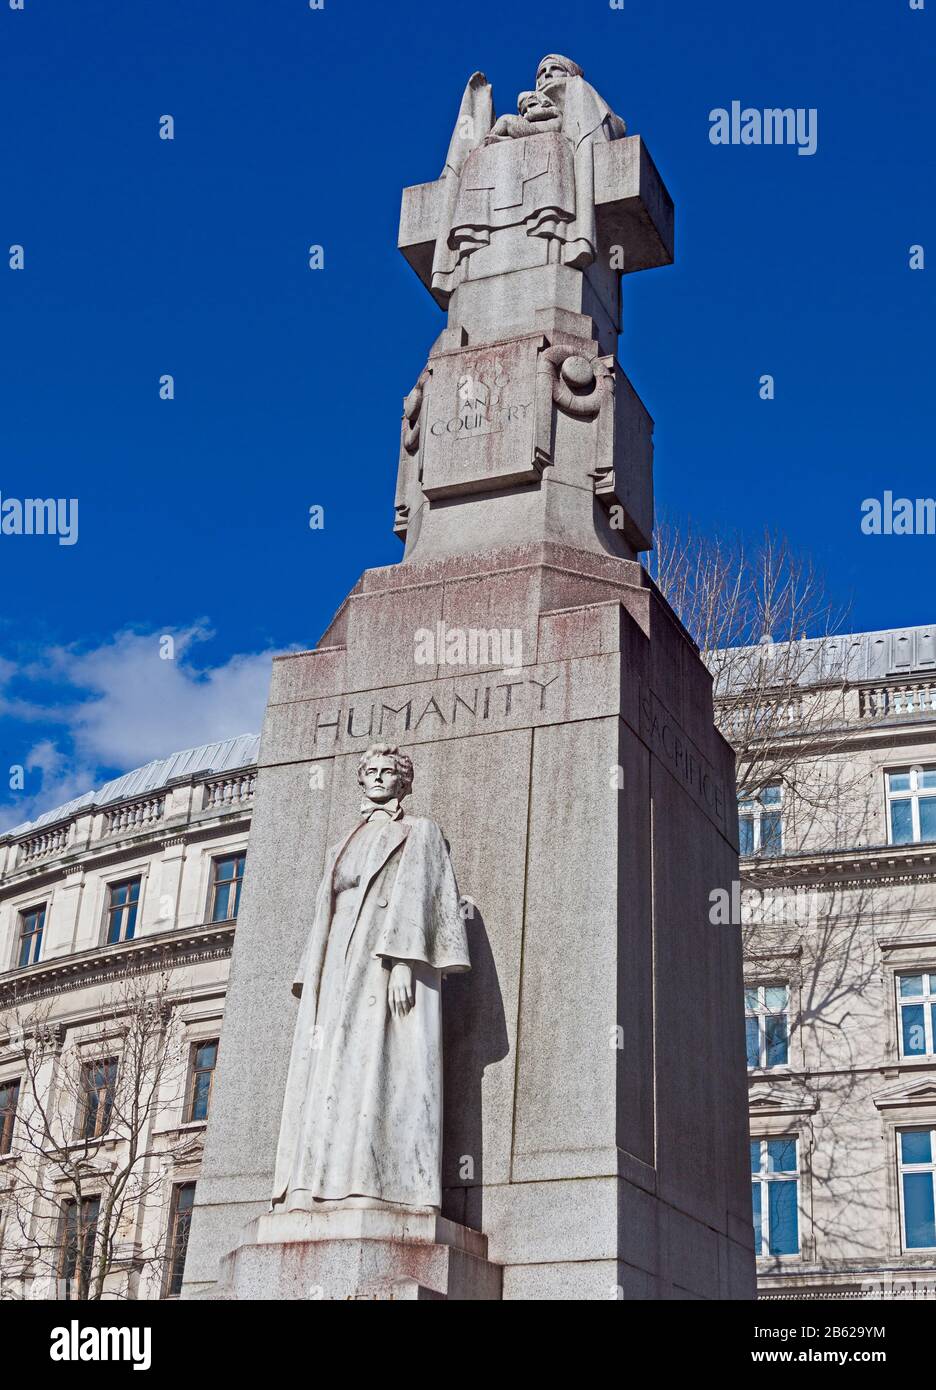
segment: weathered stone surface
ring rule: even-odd
[[[439,1217],[374,1210],[342,1210],[318,1213],[290,1212],[260,1217],[245,1229],[241,1242],[221,1263],[219,1284],[206,1296],[223,1299],[306,1300],[336,1301],[359,1300],[400,1301],[416,1299],[497,1300],[501,1297],[502,1270],[488,1260],[484,1236]]]
[[[404,190],[398,246],[447,314],[447,325],[404,403],[394,529],[406,544],[406,562],[473,550],[480,539],[490,546],[545,537],[629,558],[653,544],[652,419],[613,357],[621,320],[620,275],[669,263],[673,256],[673,204],[640,137],[625,137],[625,127],[570,59],[550,54],[538,68],[536,92],[520,94],[521,114],[493,120],[492,90],[481,72],[469,79],[440,180]],[[453,499],[473,504],[451,511]]]
[[[644,1300],[659,1297],[657,1280],[642,1270],[637,1270],[613,1259],[553,1264],[514,1266],[504,1272],[503,1299],[514,1301],[595,1301]]]
[[[329,845],[345,834],[357,755],[379,737],[417,754],[413,809],[442,826],[465,900],[472,975],[443,982],[444,1093],[443,1216],[488,1238],[488,1261],[462,1241],[343,1238],[326,1233],[238,1242],[238,1210],[230,1212],[227,1276],[233,1289],[296,1297],[318,1282],[346,1297],[499,1297],[503,1265],[503,1297],[751,1297],[754,1259],[742,1219],[749,1202],[739,932],[709,925],[709,894],[738,873],[732,754],[713,728],[710,679],[690,639],[635,559],[649,545],[653,521],[652,420],[614,360],[622,274],[672,259],[672,206],[649,157],[570,59],[548,54],[514,115],[494,121],[490,86],[479,72],[467,84],[442,179],[404,194],[400,245],[449,317],[403,404],[394,531],[406,541],[403,563],[362,574],[322,639],[322,650],[277,661],[261,744],[250,880],[233,959],[236,988],[272,1026],[253,1034],[234,1017],[208,1140],[193,1229],[194,1277],[203,1288],[221,1240],[219,1213],[225,1193],[242,1204],[269,1192],[274,1124],[296,1012],[288,994],[312,892]],[[233,1130],[257,1111],[256,1155],[247,1159]],[[268,1095],[254,1105],[257,1036],[263,1036]]]
[[[535,741],[532,766],[523,985],[517,1059],[517,1092],[514,1140],[514,1177],[522,1181],[590,1175],[592,1150],[598,1150],[598,1172],[607,1172],[607,1156],[616,1146],[617,992],[617,855],[604,838],[604,826],[617,820],[616,792],[612,786],[618,756],[617,719],[609,718],[570,722],[540,732]]]
[[[674,258],[674,204],[644,143],[637,135],[595,147],[594,153],[596,206],[603,235],[607,242],[621,247],[623,273],[671,264]]]
[[[268,952],[268,916],[256,898],[247,898],[235,960],[262,1016],[282,1021],[265,1035],[264,1058],[272,1076],[283,1078],[295,1007],[287,988],[301,947],[300,909],[276,898],[276,881],[316,880],[325,851],[343,832],[369,722],[330,724],[316,742],[315,715],[387,700],[398,710],[412,697],[414,711],[435,697],[444,716],[393,734],[418,752],[413,804],[440,824],[450,842],[461,892],[476,905],[467,925],[473,975],[443,985],[445,1044],[444,1213],[489,1235],[492,1260],[505,1266],[507,1297],[535,1286],[511,1276],[526,1264],[556,1265],[548,1287],[562,1286],[561,1266],[599,1260],[628,1266],[627,1287],[663,1297],[750,1295],[750,1255],[739,1242],[747,1197],[743,1104],[728,1110],[742,1086],[738,938],[708,923],[708,891],[733,871],[732,794],[726,790],[725,828],[687,784],[670,743],[641,716],[642,691],[710,770],[732,785],[724,745],[700,717],[702,699],[685,693],[696,674],[687,640],[650,587],[634,588],[632,566],[607,561],[609,575],[589,574],[594,558],[564,551],[561,565],[526,565],[523,582],[502,591],[506,623],[562,592],[605,591],[606,601],[538,613],[531,656],[555,659],[521,668],[509,712],[501,688],[496,721],[452,722],[445,701],[473,686],[499,688],[499,673],[462,673],[338,698],[316,694],[318,675],[334,690],[334,653],[283,658],[264,732],[257,812],[269,807],[270,825],[255,824],[251,870],[284,918],[293,953],[261,965]],[[222,1165],[233,1163],[228,1190],[242,1201],[250,1195],[248,1166],[256,1175],[255,1199],[266,1193],[279,1097],[271,1095],[257,1162],[240,1159],[226,1120],[223,1144],[209,1130],[204,1193],[215,1212],[227,1185]],[[254,1102],[234,1078],[255,1047],[257,1032],[239,1031],[236,1010],[217,1105],[241,1119]],[[477,585],[479,608],[466,596],[462,619],[490,620],[495,611],[463,559],[433,569],[434,585]],[[400,638],[367,628],[370,658],[380,665],[384,643]],[[669,698],[676,692],[687,731],[656,691],[660,672]],[[192,1268],[202,1287],[211,1256],[204,1251]],[[365,600],[377,576],[366,575],[351,606]],[[323,785],[313,795],[306,781],[314,769],[325,770]],[[295,824],[290,841],[275,828],[285,812]],[[417,570],[412,595],[433,593]],[[315,820],[315,852],[299,854]],[[217,1230],[205,1228],[214,1251],[224,1244]],[[232,1213],[228,1249],[236,1243],[237,1221]]]

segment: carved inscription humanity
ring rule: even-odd
[[[463,730],[501,722],[506,718],[521,720],[528,715],[537,716],[546,711],[549,689],[559,677],[559,673],[543,680],[527,677],[519,679],[498,679],[499,673],[493,673],[490,681],[456,689],[437,687],[404,700],[401,695],[395,698],[391,691],[377,699],[325,706],[316,711],[313,729],[313,743],[317,748],[370,738],[394,738],[448,728]]]

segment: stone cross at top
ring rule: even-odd
[[[406,545],[405,563],[545,538],[628,559],[650,547],[652,531],[652,420],[615,360],[622,274],[668,264],[673,259],[673,204],[640,138],[632,135],[571,59],[551,53],[538,65],[534,88],[520,93],[516,113],[495,118],[492,89],[482,73],[473,74],[465,88],[442,174],[436,181],[404,189],[398,246],[449,319],[403,405],[394,528]]]
[[[449,311],[449,328],[464,328],[468,341],[481,341],[530,327],[530,310],[557,308],[591,315],[604,351],[613,350],[613,339],[620,330],[619,274],[671,263],[673,254],[673,205],[640,138],[626,136],[626,127],[570,58],[549,54],[538,65],[534,89],[519,93],[517,114],[494,118],[493,90],[482,73],[473,74],[465,88],[441,178],[404,190],[399,247],[438,303]],[[505,292],[504,275],[522,277]]]

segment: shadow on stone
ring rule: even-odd
[[[483,1229],[482,1192],[485,1178],[482,1112],[482,1088],[485,1068],[505,1058],[510,1051],[503,1002],[494,959],[482,914],[476,910],[467,925],[472,964],[471,975],[449,977],[443,984],[444,1115],[442,1174],[444,1216],[477,1230]]]

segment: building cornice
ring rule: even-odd
[[[93,985],[110,983],[126,978],[181,965],[191,965],[202,961],[228,958],[231,953],[236,924],[229,922],[173,930],[63,956],[0,975],[0,1007],[6,1008]]]
[[[883,885],[912,878],[927,881],[936,879],[936,842],[914,845],[887,845],[778,856],[772,859],[743,859],[740,866],[742,882],[751,887],[781,887],[787,884],[821,884],[829,881],[839,884],[875,882]]]
[[[900,1109],[915,1106],[933,1107],[936,1103],[936,1077],[929,1075],[914,1079],[904,1078],[895,1085],[873,1093],[871,1099],[877,1110]]]
[[[761,737],[753,737],[746,741],[751,749],[762,755],[779,754],[789,757],[791,748],[800,745],[803,760],[813,759],[846,749],[867,750],[883,745],[887,747],[936,742],[936,717],[928,714],[907,720],[890,718],[885,721],[843,724],[824,729],[811,730],[808,726]]]
[[[885,953],[896,950],[916,950],[928,952],[936,949],[936,936],[932,932],[916,934],[912,933],[893,936],[877,936],[876,941],[877,946]],[[932,912],[918,915],[924,917],[928,922],[932,922]]]
[[[251,823],[251,810],[241,808],[224,818],[212,817],[206,822],[193,821],[164,824],[158,830],[139,832],[135,837],[76,848],[59,858],[34,867],[27,866],[6,875],[0,883],[0,901],[20,895],[25,891],[41,890],[78,872],[102,869],[143,856],[156,856],[175,846],[192,844],[248,831]]]
[[[749,1089],[748,1104],[751,1121],[767,1116],[803,1116],[813,1114],[819,1107],[818,1097],[807,1089],[804,1077],[790,1073],[784,1076],[775,1076],[765,1072],[749,1074]]]

